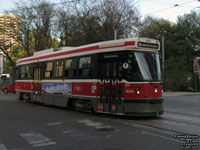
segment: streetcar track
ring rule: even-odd
[[[175,138],[175,135],[199,135],[199,133],[190,132],[189,130],[185,130],[184,127],[185,128],[189,125],[200,126],[200,124],[196,124],[188,122],[180,121],[182,120],[176,121],[178,120],[172,120],[168,118],[162,118],[162,116],[157,118],[136,118],[132,117],[131,119],[127,117],[111,116],[105,116],[104,114],[103,118],[106,119],[110,120],[111,119],[119,122],[120,123],[126,125],[131,126],[140,130],[140,134],[147,133],[147,135],[150,135],[158,137],[165,139],[182,143],[180,140]],[[159,126],[160,124],[165,125],[167,124],[165,121],[168,121],[168,124],[172,125],[171,124],[175,126],[175,128],[170,128],[170,126],[164,126],[166,127],[160,126]],[[157,124],[152,124],[151,125],[152,121]],[[181,128],[178,128],[179,125],[181,125]],[[142,121],[147,121],[145,122],[140,122]],[[161,121],[163,120],[164,122]],[[159,122],[160,119],[160,123]],[[182,130],[183,128],[184,130]],[[117,117],[117,120],[116,119]]]
[[[182,135],[186,135],[189,133],[183,132],[182,132],[170,129],[165,128],[152,125],[144,123],[143,123],[136,121],[125,118],[119,118],[116,120],[116,117],[110,116],[105,116],[102,118],[106,119],[111,120],[109,119],[115,120],[122,124],[132,126],[141,130],[142,131],[141,134],[143,131],[147,131],[153,134],[157,133],[155,134],[158,136],[163,136],[171,139],[174,140],[173,136],[176,134]],[[149,120],[149,119],[150,118],[146,119]],[[181,142],[178,140],[177,140],[177,141]],[[145,120],[144,118],[143,120]]]
[[[164,112],[170,113],[183,115],[195,117],[200,117],[200,115],[195,115],[187,114],[179,112],[167,111]]]
[[[148,135],[152,135],[160,138],[171,140],[173,141],[183,143],[180,141],[175,139],[174,136],[177,135],[188,135],[188,133],[182,132],[181,132],[174,130],[164,128],[151,125],[137,122],[130,120],[126,120],[130,123],[121,122],[120,120],[120,122],[126,125],[128,125],[132,126],[141,130],[141,134],[145,134],[144,133]]]
[[[172,122],[182,123],[190,125],[200,126],[200,123],[196,123],[193,121],[187,122],[183,120],[175,120],[175,118],[172,118],[172,119],[166,116],[162,117],[163,120],[174,121]],[[199,117],[198,119],[200,119]],[[188,121],[189,121],[189,120],[188,119]]]

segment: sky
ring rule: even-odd
[[[140,11],[143,18],[148,15],[154,16],[155,17],[162,18],[166,19],[175,23],[177,19],[177,16],[181,16],[185,14],[185,13],[189,13],[192,10],[196,10],[194,11],[200,12],[200,0],[199,1],[197,0],[131,0],[135,2],[136,2],[136,6],[139,10]],[[14,1],[21,1],[19,0],[0,0],[0,13],[4,12],[4,10],[11,9],[14,7]],[[58,0],[52,0],[50,1],[59,2],[59,0]]]
[[[178,16],[182,16],[186,13],[190,13],[193,10],[199,12],[200,12],[200,0],[199,1],[197,0],[138,0],[137,8],[138,7],[143,17],[149,15],[160,18],[163,18],[173,22],[176,22]]]

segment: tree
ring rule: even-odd
[[[16,4],[15,11],[12,13],[20,18],[20,25],[19,32],[18,41],[24,48],[27,52],[27,55],[30,56],[32,55],[32,50],[38,51],[53,47],[52,46],[53,41],[52,37],[53,23],[53,19],[55,15],[55,10],[53,5],[45,0],[31,0],[27,1],[21,1],[17,3]]]
[[[192,86],[191,77],[192,79],[192,61],[194,57],[197,57],[200,51],[199,47],[200,43],[200,38],[199,40],[200,32],[200,15],[195,12],[188,13],[183,16],[179,16],[177,24],[170,23],[169,21],[163,19],[159,19],[148,17],[143,21],[143,25],[140,31],[140,35],[160,39],[163,35],[165,39],[165,70],[163,75],[164,87],[166,89],[170,89],[183,91],[187,90],[189,86]]]
[[[99,9],[100,7],[98,14],[100,19],[100,23],[102,24],[103,29],[103,33],[102,38],[105,38],[105,40],[112,40],[114,35],[114,30],[117,30],[118,35],[118,38],[123,38],[137,35],[138,33],[138,29],[140,25],[140,15],[136,7],[134,7],[134,4],[136,3],[131,4],[131,2],[127,0],[111,0],[109,1],[105,0],[101,0],[100,3],[101,3]]]
[[[192,11],[192,12],[183,16],[179,16],[178,18],[177,25],[177,39],[178,37],[179,41],[177,41],[181,49],[179,50],[182,51],[182,54],[187,56],[187,61],[190,68],[191,73],[192,71],[192,62],[195,57],[200,56],[200,18],[200,14],[195,13],[197,12]]]
[[[175,54],[177,50],[175,35],[176,31],[176,24],[173,23],[168,21],[168,20],[163,19],[153,18],[149,16],[150,17],[147,17],[143,20],[142,25],[140,29],[140,36],[152,38],[157,39],[161,41],[161,38],[164,37],[165,39],[165,59],[167,59],[171,57],[173,52],[173,54]]]
[[[66,5],[64,8],[60,8],[58,19],[58,33],[60,33],[61,45],[70,45],[74,46],[92,43],[101,41],[110,40],[114,40],[114,30],[117,30],[118,38],[130,37],[137,34],[138,30],[137,29],[140,23],[140,17],[139,13],[132,3],[130,3],[129,0],[108,0],[110,1],[104,0],[97,1],[93,0],[81,0],[77,1],[70,2],[70,5]]]

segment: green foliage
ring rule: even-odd
[[[159,39],[161,40],[161,37],[164,37],[165,41],[165,69],[163,74],[164,88],[165,91],[171,90],[174,91],[193,91],[190,87],[194,87],[193,81],[194,79],[192,75],[193,74],[192,63],[194,58],[200,56],[200,15],[195,12],[188,13],[183,16],[179,16],[178,20],[176,24],[171,23],[167,20],[148,17],[143,21],[143,25],[140,31],[140,35]]]
[[[60,45],[63,46],[75,46],[87,44],[114,39],[114,35],[115,29],[117,32],[117,38],[129,37],[137,34],[138,28],[140,24],[140,16],[138,10],[133,6],[135,5],[128,0],[101,0],[97,1],[93,0],[83,0],[71,2],[71,5],[65,5],[64,8],[59,8],[58,13],[57,20],[58,18],[57,25],[57,30],[58,36],[61,40]]]
[[[165,66],[164,81],[164,90],[171,89],[174,91],[186,91],[187,87],[190,86],[190,77],[189,66],[187,62],[187,58],[185,57],[171,57],[165,61]]]
[[[194,92],[194,89],[193,88],[189,86],[186,91],[189,92]]]

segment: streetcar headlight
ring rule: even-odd
[[[154,92],[155,90],[155,93],[158,93],[158,88],[155,88]]]
[[[136,92],[139,96],[140,92],[140,88],[137,88],[137,92]]]

